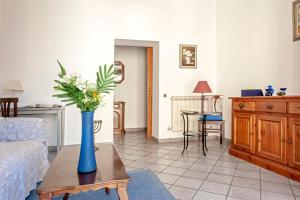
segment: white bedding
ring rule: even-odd
[[[47,155],[47,147],[38,141],[19,141],[15,142],[0,142],[0,200],[23,200],[29,195],[30,191],[36,188],[36,183],[43,180],[43,178],[49,166]]]

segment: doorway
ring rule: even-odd
[[[130,59],[134,54],[136,55],[135,62],[140,66],[133,66],[136,64],[133,62],[128,67],[134,68],[126,70],[126,64],[124,64],[125,72],[124,77],[124,81],[128,80],[126,88],[126,84],[125,84],[119,88],[123,88],[123,93],[127,91],[129,96],[133,92],[134,87],[127,86],[131,84],[129,82],[135,80],[136,82],[135,88],[138,88],[139,91],[137,91],[140,101],[135,103],[136,108],[132,108],[132,105],[134,102],[125,102],[125,121],[124,125],[125,130],[132,130],[132,127],[134,119],[140,120],[139,122],[135,121],[136,125],[140,126],[144,124],[146,129],[146,136],[148,140],[153,137],[157,137],[157,132],[154,132],[154,130],[158,130],[158,115],[158,105],[158,69],[154,69],[158,67],[158,42],[148,41],[133,40],[129,40],[115,39],[115,61],[118,59],[124,59],[122,60]],[[115,94],[115,99],[119,100],[120,96],[118,93],[118,89],[116,89]],[[126,55],[127,53],[127,58],[120,56],[120,52],[126,52],[126,49],[128,52],[123,54]],[[132,75],[141,76],[145,79],[143,82],[141,77],[134,77]],[[134,98],[129,97],[129,101],[131,99],[134,101]],[[138,131],[142,127],[137,127]],[[127,79],[131,77],[132,80]],[[126,104],[128,104],[128,110]],[[154,78],[156,80],[154,83]],[[115,124],[115,118],[114,121]]]

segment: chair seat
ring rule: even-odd
[[[223,117],[221,115],[217,115],[207,114],[208,115],[204,115],[200,116],[199,120],[203,120],[204,116],[206,116],[206,121],[223,121]]]

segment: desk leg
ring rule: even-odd
[[[123,185],[118,185],[117,189],[118,191],[119,199],[122,200],[128,200],[128,197],[126,187],[128,185],[123,184],[125,185],[121,184]]]
[[[39,199],[42,200],[51,200],[52,198],[52,194],[50,193],[42,193],[44,194],[39,194]]]

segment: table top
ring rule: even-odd
[[[96,146],[100,149],[95,152],[97,163],[97,171],[93,173],[85,174],[77,174],[77,166],[79,158],[80,145],[65,146],[58,154],[55,159],[52,163],[45,176],[41,186],[38,188],[38,192],[48,192],[60,190],[71,190],[78,186],[86,185],[103,184],[115,182],[128,182],[129,177],[121,160],[113,145],[111,144],[97,144]]]
[[[187,115],[196,115],[201,113],[197,111],[185,110],[180,110],[181,113]]]

